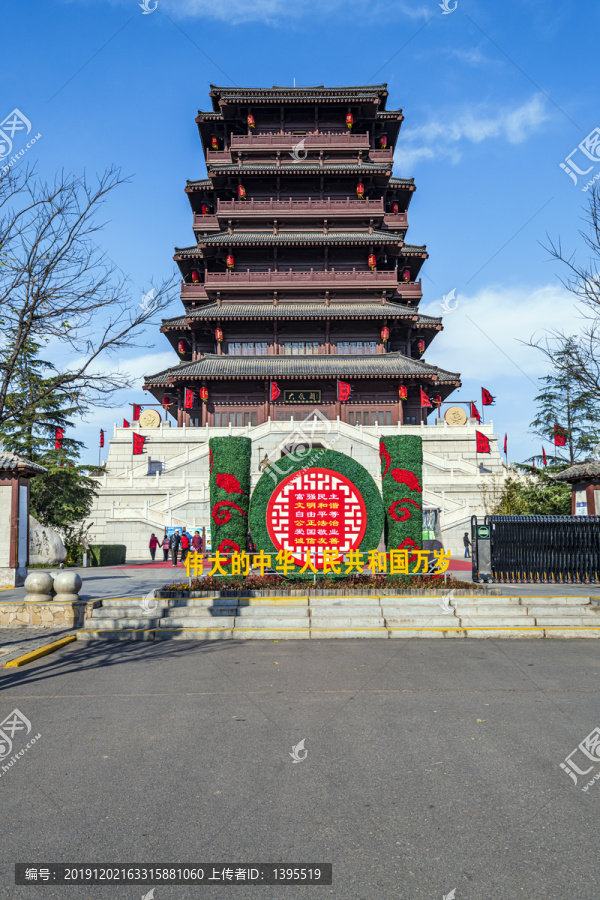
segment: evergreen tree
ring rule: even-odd
[[[81,414],[85,409],[82,403],[62,390],[54,388],[51,380],[54,367],[39,356],[44,344],[41,340],[29,338],[19,355],[6,398],[6,405],[13,414],[0,429],[0,441],[4,449],[22,456],[47,468],[47,474],[32,479],[30,492],[31,514],[43,524],[64,531],[87,516],[97,492],[96,484],[89,476],[90,472],[95,473],[98,469],[78,465],[80,449],[84,446],[82,442],[68,436],[68,430],[76,428],[72,416]],[[65,432],[60,450],[55,448],[56,428],[62,428]],[[3,350],[3,356],[11,354],[14,343],[9,332]],[[30,397],[39,397],[34,408],[29,406]]]
[[[543,390],[535,399],[537,406],[537,414],[530,426],[536,435],[550,445],[545,449],[550,462],[554,462],[549,457],[556,457],[556,471],[563,469],[593,454],[600,440],[600,408],[597,395],[591,391],[583,388],[572,374],[572,361],[574,350],[572,340],[567,340],[561,349],[556,351],[552,359],[553,369],[552,373],[542,378]],[[560,428],[566,439],[566,444],[562,447],[555,446],[555,425]],[[541,454],[531,458],[541,464],[542,458]],[[549,474],[555,467],[549,465],[547,470]]]

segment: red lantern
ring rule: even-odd
[[[388,327],[383,327],[381,331],[381,336],[382,340],[384,343],[388,341],[389,337],[389,331]]]
[[[406,400],[407,398],[407,387],[403,385],[399,386],[399,399],[402,400]]]
[[[364,184],[360,183],[358,183],[356,189],[357,197],[360,199],[364,199],[364,192],[365,194]]]
[[[198,270],[192,270],[191,273],[191,277],[192,283],[199,283],[200,279]]]
[[[403,282],[410,282],[411,280],[411,273],[409,268],[404,268],[406,269],[403,269],[401,277]]]
[[[165,408],[171,405],[171,400],[169,396],[164,396],[162,402],[162,404]]]
[[[216,136],[213,136],[211,140],[211,145],[213,150],[217,150],[219,149],[219,145],[218,140]]]
[[[394,202],[392,203],[391,212],[394,214],[398,214],[399,210],[399,204],[398,202]]]
[[[442,399],[441,395],[438,395],[433,398],[434,407],[435,406],[436,408],[440,408],[442,403]]]
[[[223,340],[223,332],[221,328],[216,328],[215,331],[215,338],[217,342],[222,342]]]
[[[178,351],[181,355],[186,353],[188,349],[188,345],[187,341],[181,339],[178,343]]]
[[[247,119],[247,123],[250,128],[255,128],[255,120],[253,115],[252,114],[248,114]]]
[[[201,401],[206,402],[208,401],[208,388],[204,387],[200,389],[199,394]]]
[[[387,147],[387,136],[383,134],[380,138],[380,148],[382,149],[386,149]]]
[[[226,266],[229,270],[234,268],[234,258],[233,254],[228,254],[226,258]]]
[[[207,204],[202,204],[201,211],[202,215],[204,216],[209,214],[209,208]]]
[[[417,341],[417,347],[419,354],[422,354],[425,350],[425,342],[422,338]]]
[[[349,130],[350,129],[351,129],[354,121],[352,113],[348,113],[346,116],[346,124]]]
[[[239,199],[244,200],[248,199],[247,198],[246,194],[246,190],[244,186],[240,184],[237,189]]]
[[[368,259],[368,264],[372,271],[376,268],[376,258],[374,254],[369,254]]]

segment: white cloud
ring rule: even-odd
[[[426,361],[451,371],[461,373],[463,379],[494,378],[515,378],[529,384],[548,372],[548,365],[542,353],[524,345],[532,336],[540,338],[547,332],[563,329],[568,322],[576,333],[578,320],[572,295],[561,286],[552,284],[531,289],[519,288],[487,287],[472,295],[457,293],[458,306],[455,312],[445,316],[440,306],[441,299],[421,308],[422,313],[443,317],[444,330],[427,353]]]
[[[394,163],[405,171],[410,171],[415,164],[424,159],[450,159],[454,164],[461,159],[461,146],[466,142],[476,144],[492,138],[501,138],[513,144],[522,143],[539,130],[551,118],[539,93],[520,106],[495,107],[492,113],[488,104],[481,104],[474,109],[470,106],[467,111],[459,113],[448,111],[444,117],[431,120],[425,124],[411,129],[402,130]]]

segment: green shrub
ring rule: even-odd
[[[385,512],[385,533],[386,549],[422,548],[423,496],[422,466],[423,458],[422,437],[409,435],[397,435],[380,438],[380,453],[382,480],[383,503]]]
[[[247,550],[248,517],[250,486],[251,438],[228,436],[209,439],[210,480],[211,534],[213,551],[218,550],[227,553]]]
[[[90,563],[92,567],[106,566],[124,564],[126,560],[126,546],[117,544],[107,544],[103,545],[90,545]]]

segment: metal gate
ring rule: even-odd
[[[473,561],[473,581],[490,579],[499,582],[600,582],[600,516],[510,516],[492,515],[485,517],[482,524],[489,526],[490,569],[483,571],[477,546],[477,516],[472,519]]]

